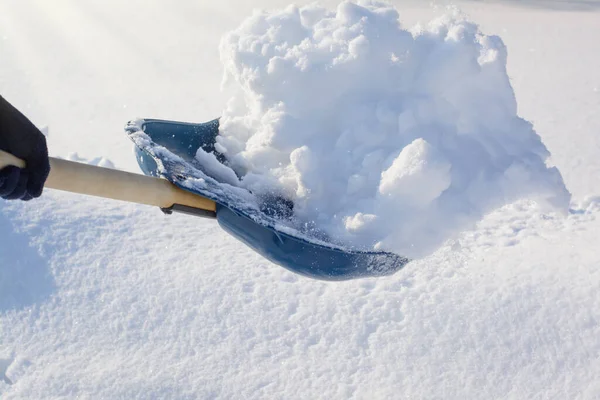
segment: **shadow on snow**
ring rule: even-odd
[[[0,210],[0,312],[26,308],[46,300],[55,291],[55,284],[46,260],[41,257],[37,249],[30,245],[30,238],[25,234],[16,232],[12,222]]]

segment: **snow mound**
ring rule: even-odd
[[[114,163],[109,159],[101,156],[90,159],[85,158],[80,156],[75,152],[67,154],[69,155],[65,158],[69,161],[72,161],[76,162],[83,163],[104,168],[115,169]]]
[[[324,230],[331,237],[357,247],[387,250],[411,257],[424,256],[492,210],[525,197],[565,212],[571,199],[558,170],[545,164],[550,154],[530,123],[518,116],[516,100],[506,72],[507,51],[500,37],[483,35],[475,24],[456,16],[447,16],[408,30],[401,27],[397,10],[386,4],[342,2],[334,12],[315,4],[271,12],[258,11],[222,39],[220,50],[225,70],[224,83],[234,86],[235,92],[222,115],[218,149],[225,154],[246,188],[260,194],[279,194],[294,200],[296,218]]]

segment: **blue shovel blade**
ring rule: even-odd
[[[312,238],[306,235],[297,234],[287,228],[285,233],[276,219],[282,216],[277,211],[292,205],[281,199],[271,199],[273,204],[257,207],[249,207],[244,200],[251,193],[240,193],[240,188],[234,189],[212,177],[195,158],[197,151],[201,149],[208,153],[212,153],[220,163],[226,164],[226,158],[215,149],[215,142],[219,128],[218,120],[202,123],[189,123],[152,119],[130,121],[126,127],[126,131],[135,144],[136,157],[142,171],[147,175],[163,177],[184,190],[212,199],[217,203],[216,219],[223,229],[272,262],[300,275],[323,280],[342,280],[389,275],[397,271],[411,260],[393,253],[353,250],[328,242],[326,238]]]

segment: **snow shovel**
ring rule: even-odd
[[[223,229],[272,262],[300,275],[322,280],[343,280],[390,275],[402,268],[410,260],[392,253],[355,250],[331,242],[328,238],[311,236],[290,228],[283,222],[293,214],[293,204],[285,199],[274,197],[258,199],[244,189],[233,187],[211,175],[210,169],[198,162],[195,156],[199,150],[212,155],[220,163],[226,164],[226,158],[215,149],[215,139],[218,134],[218,120],[197,124],[151,119],[130,121],[126,127],[126,131],[135,144],[135,152],[138,163],[146,176],[53,158],[50,159],[51,171],[45,186],[47,188],[160,207],[166,213],[178,212],[209,218],[215,218]],[[24,162],[7,153],[0,151],[0,168],[9,165],[24,167]]]

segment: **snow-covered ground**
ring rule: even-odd
[[[179,215],[165,216],[156,209],[47,191],[42,199],[28,204],[0,202],[0,395],[1,399],[62,398],[440,398],[600,398],[600,272],[600,201],[590,197],[600,193],[600,8],[595,1],[510,1],[504,2],[459,2],[459,6],[485,33],[501,35],[508,49],[508,73],[515,91],[520,115],[534,124],[573,196],[569,216],[541,215],[527,202],[510,205],[487,216],[476,229],[463,234],[460,239],[390,277],[330,284],[302,278],[267,262],[207,221]],[[130,144],[121,130],[126,121],[137,116],[196,121],[211,119],[221,113],[230,93],[219,91],[222,73],[218,50],[219,39],[258,6],[284,8],[287,1],[234,2],[79,0],[0,0],[0,92],[40,126],[48,126],[51,155],[94,160],[104,156],[120,169],[137,171]],[[438,7],[397,1],[401,19],[407,27],[447,12],[443,2]]]

